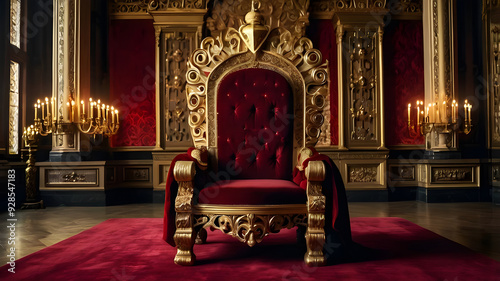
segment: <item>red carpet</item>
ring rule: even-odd
[[[295,242],[295,233],[294,229],[272,235],[254,248],[250,248],[230,237],[217,232],[209,232],[208,244],[194,246],[198,264],[193,267],[176,266],[173,262],[175,249],[167,245],[162,239],[162,219],[111,219],[66,240],[16,261],[16,273],[12,274],[7,271],[8,265],[0,268],[0,280],[180,280],[358,280],[500,280],[500,263],[466,248],[405,220],[396,218],[352,218],[353,240],[373,250],[373,256],[368,260],[334,265],[318,268],[309,268],[303,265],[303,252]]]

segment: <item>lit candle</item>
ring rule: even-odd
[[[468,104],[468,121],[471,122],[471,104]]]
[[[117,123],[118,125],[119,123],[119,119],[118,110],[115,110],[116,117]]]
[[[98,118],[101,118],[101,112],[100,105],[100,101],[99,99],[97,106],[96,106],[98,114]]]
[[[81,101],[82,109],[82,116],[86,115],[85,114],[85,105],[83,100]]]
[[[412,123],[411,122],[411,103],[409,103],[408,106],[408,124]]]
[[[56,115],[55,106],[54,98],[51,98],[52,112],[52,119],[56,119]]]
[[[49,111],[49,102],[48,97],[45,97],[45,101],[47,113],[47,117],[48,116],[50,112]]]
[[[442,119],[445,119],[441,121],[443,121],[443,123],[447,123],[447,106],[446,101],[443,101],[443,108],[442,113],[443,111],[443,117]]]
[[[468,121],[467,112],[467,105],[468,104],[464,103],[464,107],[465,121],[466,123]]]
[[[106,112],[105,119],[108,119],[109,117],[109,105],[107,105],[106,108]]]
[[[114,108],[112,105],[111,110],[111,123],[114,123]]]
[[[71,108],[70,109],[70,104],[71,103],[67,102],[67,110],[68,116],[67,116],[69,121],[71,114],[70,110]]]
[[[42,120],[44,120],[45,116],[45,106],[44,108],[45,103],[41,103],[42,115]]]
[[[89,98],[90,110],[90,117],[93,118],[93,105],[92,98]]]
[[[420,101],[417,101],[417,124],[420,124],[420,106],[419,108]]]
[[[37,118],[37,105],[36,102],[34,105],[35,113],[34,119],[36,122]]]
[[[105,112],[105,104],[102,104],[101,109],[102,111],[102,115],[103,119],[106,119]]]
[[[75,118],[74,119],[75,115],[75,111],[74,107],[75,105],[75,103],[72,99],[71,104],[71,122],[74,122]]]

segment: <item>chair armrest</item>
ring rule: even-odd
[[[324,214],[325,210],[326,198],[322,192],[323,182],[325,178],[326,170],[324,163],[321,161],[310,161],[307,166],[305,170],[305,174],[307,179],[307,187],[308,213],[319,213]]]
[[[321,161],[309,161],[308,165],[305,170],[305,175],[307,179],[307,199],[308,221],[308,227],[305,235],[307,247],[307,251],[304,260],[308,266],[321,266],[326,264],[326,258],[323,252],[326,237],[324,228],[325,224],[325,214],[326,198],[322,192],[323,184],[326,172],[325,164]]]
[[[174,172],[173,170],[175,180],[179,182],[187,181],[191,181],[193,180],[196,173],[195,162],[193,161],[178,161],[177,163],[176,161],[174,168]]]
[[[175,179],[178,183],[178,191],[177,196],[175,200],[175,212],[189,212],[192,210],[193,200],[193,196],[194,178],[196,173],[195,162],[193,161],[177,161],[175,164],[173,173]]]
[[[310,161],[307,166],[306,169],[305,174],[308,181],[317,181],[321,182],[324,181],[326,171],[324,163],[321,161]]]

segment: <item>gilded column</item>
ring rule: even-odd
[[[492,14],[497,14],[500,10],[500,2],[498,1],[483,0],[483,4],[484,48],[483,53],[486,79],[487,83],[486,85],[487,89],[489,106],[488,119],[489,123],[488,138],[489,148],[496,149],[500,148],[500,23],[492,21]]]
[[[455,58],[454,39],[454,17],[455,1],[427,0],[423,0],[423,24],[424,46],[424,70],[425,92],[425,105],[437,106],[435,119],[446,120],[450,118],[452,113],[446,105],[442,106],[443,102],[449,105],[456,99],[455,89],[456,85],[454,56]],[[427,135],[426,140],[426,149],[434,151],[447,151],[456,149],[457,145],[456,131],[450,130],[443,130],[439,132],[435,130]]]
[[[71,125],[70,121],[76,117],[71,114],[70,108],[73,101],[75,104],[75,110],[79,110],[76,103],[80,97],[80,87],[89,89],[89,71],[83,71],[82,66],[88,66],[88,57],[82,58],[81,51],[89,52],[88,44],[90,40],[82,40],[81,20],[90,20],[90,14],[86,14],[83,18],[81,13],[83,4],[86,8],[89,3],[83,3],[82,5],[80,0],[55,0],[53,6],[53,78],[52,95],[54,112],[59,123],[57,130],[52,135],[52,150],[50,154],[51,161],[76,161],[80,160],[80,147],[78,130]],[[87,37],[89,30],[85,30]],[[90,9],[82,9],[88,12]]]
[[[167,150],[173,150],[186,149],[193,144],[189,128],[185,85],[186,67],[189,55],[198,47],[201,41],[201,30],[204,23],[203,18],[207,11],[205,1],[201,1],[197,4],[184,3],[179,7],[172,6],[171,2],[160,1],[158,5],[150,4],[147,11],[153,17],[155,31],[156,93],[157,135],[156,148],[160,150],[162,146]]]
[[[380,190],[383,195],[386,189],[385,174],[388,151],[385,147],[384,132],[383,75],[383,51],[384,17],[390,12],[384,1],[365,2],[361,1],[354,1],[347,5],[337,5],[332,10],[333,21],[336,28],[337,43],[339,106],[339,146],[340,154],[339,168],[347,188],[359,190]]]

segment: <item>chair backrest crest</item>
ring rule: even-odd
[[[296,154],[299,149],[306,146],[314,146],[318,141],[325,117],[329,117],[329,113],[322,110],[329,104],[328,89],[328,73],[327,62],[323,63],[321,53],[314,48],[310,40],[304,37],[296,38],[288,31],[279,27],[270,31],[260,48],[253,53],[245,44],[240,32],[233,28],[228,28],[222,32],[216,38],[208,37],[203,40],[200,48],[194,51],[189,60],[186,74],[189,115],[189,123],[195,147],[207,146],[212,157],[218,157],[217,149],[222,147],[218,137],[217,127],[218,113],[217,96],[220,83],[229,75],[243,69],[264,69],[272,71],[283,77],[289,84],[293,101],[294,127],[291,139],[293,150],[292,165],[296,165]],[[216,158],[212,164],[218,167]]]

